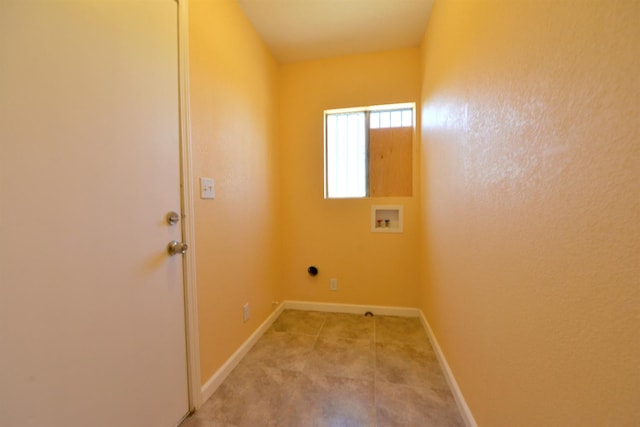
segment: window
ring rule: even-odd
[[[326,166],[327,198],[363,197],[367,196],[366,179],[366,148],[365,125],[366,117],[364,112],[353,112],[351,113],[333,113],[326,116],[326,153],[327,162]]]
[[[412,153],[414,104],[397,104],[362,108],[325,111],[325,198],[353,198],[397,196],[410,196],[412,191]]]

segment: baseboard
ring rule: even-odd
[[[448,384],[458,407],[464,422],[467,427],[477,427],[477,424],[468,406],[451,370],[432,330],[423,312],[420,310],[419,315],[428,336],[434,349]]]
[[[327,303],[303,301],[290,301],[288,300],[283,303],[285,309],[316,311],[340,313],[363,314],[368,311],[378,315],[382,315],[408,317],[420,317],[420,310],[416,308],[404,307],[397,307],[366,305],[344,304],[334,303]]]
[[[278,317],[285,307],[285,304],[281,304],[271,314],[251,335],[204,384],[201,389],[201,403],[207,401],[242,359]]]

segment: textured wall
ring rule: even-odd
[[[640,425],[640,395],[640,131],[640,1],[449,1],[436,2],[426,32],[423,47],[423,194],[424,254],[423,307],[479,426]]]
[[[324,200],[324,110],[329,109],[404,102],[417,102],[420,96],[419,53],[418,48],[290,64],[281,66],[279,143],[281,152],[283,243],[283,274],[284,294],[287,299],[344,303],[413,306],[417,298],[418,280],[417,252],[418,248],[418,199],[414,190],[414,197]],[[372,204],[403,204],[405,209],[405,230],[403,234],[370,232],[370,210]],[[305,271],[310,264],[317,264],[321,273],[313,279]],[[338,292],[329,290],[329,278],[338,278]]]
[[[282,298],[278,293],[278,243],[277,210],[278,201],[276,155],[277,65],[234,0],[196,1],[190,1],[191,105],[192,118],[194,175],[197,181],[202,176],[215,178],[217,197],[213,200],[196,199],[195,206],[197,258],[197,274],[202,380],[206,381],[249,336],[272,311],[271,302]],[[251,306],[251,319],[243,324],[242,307],[247,301]],[[199,191],[199,180],[194,187]]]

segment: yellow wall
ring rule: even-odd
[[[423,43],[423,196],[425,208],[422,212],[425,275],[422,305],[479,426],[628,426],[640,424],[640,317],[640,135],[638,125],[640,114],[640,1],[436,1]]]
[[[190,1],[191,104],[195,187],[199,190],[199,176],[215,178],[216,196],[215,200],[195,200],[198,300],[202,382],[206,381],[248,337],[272,311],[272,301],[281,299],[278,290],[278,252],[276,152],[277,65],[234,0]],[[251,319],[243,324],[242,305],[250,302]]]
[[[282,65],[281,72],[279,127],[280,137],[283,240],[283,275],[284,295],[291,300],[406,306],[415,306],[418,284],[417,252],[418,248],[418,197],[324,200],[323,110],[403,102],[418,102],[420,94],[420,50],[416,48]],[[370,210],[371,204],[404,204],[404,234],[371,233],[370,228]],[[306,268],[315,264],[321,273],[313,278],[308,276]],[[338,278],[338,292],[329,291],[329,278]]]

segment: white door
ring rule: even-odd
[[[169,240],[181,240],[180,224],[171,227],[164,218],[168,211],[180,211],[177,2],[173,0],[1,0],[0,11],[0,425],[7,427],[107,426],[174,427],[188,411],[188,403],[182,256],[169,256],[166,249]]]

